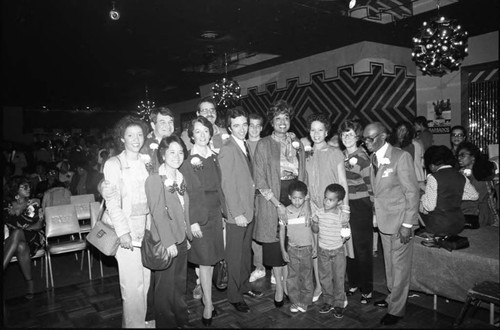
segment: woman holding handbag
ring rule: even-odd
[[[117,251],[115,257],[118,263],[120,286],[123,303],[123,312],[122,327],[127,328],[142,328],[146,326],[145,320],[146,310],[146,299],[150,281],[150,270],[142,266],[140,249],[149,214],[144,186],[148,173],[146,166],[148,160],[143,158],[139,152],[143,144],[147,130],[145,123],[135,116],[125,116],[115,125],[115,136],[124,150],[119,155],[111,157],[106,161],[103,171],[105,180],[102,185],[103,196],[106,202],[107,211],[103,216],[102,221],[114,228],[120,242],[120,246]]]
[[[192,240],[191,228],[189,217],[189,200],[183,176],[178,169],[184,161],[185,146],[181,139],[174,135],[162,139],[159,145],[157,154],[160,165],[158,172],[149,176],[145,184],[147,200],[154,224],[151,228],[153,239],[159,240],[173,258],[171,266],[164,270],[156,270],[155,274],[154,295],[156,328],[177,328],[185,326],[188,322],[187,305],[185,298],[187,285],[187,258],[189,246],[188,240]]]
[[[213,135],[213,127],[210,121],[203,116],[199,116],[191,121],[188,130],[188,135],[193,143],[189,156],[180,169],[185,178],[190,198],[198,202],[190,204],[189,211],[193,237],[192,246],[188,254],[188,261],[199,266],[204,308],[202,319],[203,324],[207,326],[211,324],[212,318],[216,313],[212,303],[212,280],[214,265],[224,258],[223,228],[221,208],[225,206],[223,193],[221,187],[221,175],[217,155],[207,146]]]

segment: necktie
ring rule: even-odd
[[[378,169],[378,160],[376,155],[375,153],[373,154],[372,163],[374,171],[374,175],[376,176]]]
[[[245,149],[247,158],[250,163],[251,163],[251,158],[250,153],[247,142],[246,140],[242,141],[244,142]]]

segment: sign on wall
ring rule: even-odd
[[[451,126],[451,106],[450,99],[445,100],[427,101],[427,117],[429,130],[434,134],[449,134]]]

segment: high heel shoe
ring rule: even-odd
[[[34,284],[33,280],[26,280],[27,288],[27,292],[24,297],[29,300],[33,299],[34,297]]]
[[[213,309],[212,314],[213,315],[209,318],[204,318],[202,315],[202,322],[204,326],[210,326],[212,322],[213,317],[216,317],[217,315],[217,313],[215,309]]]
[[[281,301],[278,301],[274,299],[274,303],[276,308],[279,308],[283,306],[284,304],[284,299],[285,301],[284,297]]]

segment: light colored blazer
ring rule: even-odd
[[[370,172],[374,198],[375,211],[379,230],[383,233],[388,234],[397,234],[402,223],[411,224],[418,224],[419,188],[415,172],[413,159],[409,153],[389,145],[384,157],[391,163],[380,165],[376,177],[372,166]]]
[[[221,170],[221,185],[225,198],[227,214],[227,222],[235,224],[235,216],[244,215],[249,222],[253,221],[254,209],[254,204],[255,186],[246,156],[236,142],[232,135],[225,143],[221,149],[218,158]]]

